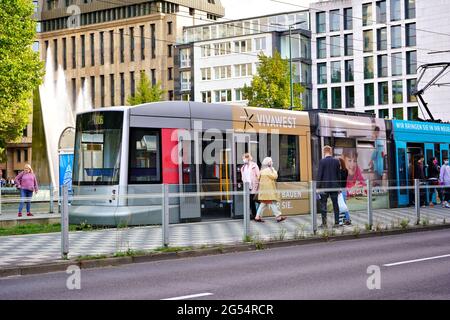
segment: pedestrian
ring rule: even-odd
[[[248,153],[243,154],[243,165],[240,170],[243,184],[248,183],[250,194],[250,205],[251,213],[250,218],[253,220],[256,216],[257,211],[256,208],[256,201],[255,197],[257,196],[259,188],[259,184],[260,172],[258,165],[254,162],[252,156]]]
[[[317,181],[319,189],[328,189],[321,193],[320,197],[321,203],[322,227],[327,227],[327,203],[328,197],[330,197],[333,205],[334,214],[335,218],[335,226],[339,226],[339,216],[338,195],[338,191],[340,187],[340,161],[332,157],[333,151],[330,146],[326,146],[323,148],[324,158],[320,160]]]
[[[426,195],[424,187],[425,187],[426,183],[424,167],[424,155],[420,155],[416,158],[418,159],[415,165],[414,170],[414,179],[415,179],[419,180],[420,188],[420,205],[421,207],[425,207],[426,201]]]
[[[18,213],[18,217],[22,217],[22,211],[25,200],[26,202],[27,216],[34,216],[31,212],[31,198],[34,192],[38,193],[38,183],[35,175],[30,165],[26,164],[23,171],[15,178],[16,186],[20,191],[21,196]]]
[[[258,197],[259,202],[260,202],[255,219],[256,222],[264,222],[262,215],[266,207],[270,208],[272,212],[276,217],[277,222],[281,222],[287,219],[283,217],[277,203],[281,200],[280,199],[276,186],[276,181],[278,177],[278,173],[273,167],[273,161],[271,157],[267,157],[263,160],[260,175],[260,179]]]
[[[430,207],[433,207],[435,203],[436,205],[437,203],[437,199],[433,200],[436,196],[436,189],[439,184],[440,170],[440,166],[439,168],[437,157],[434,157],[429,160],[428,167],[428,182],[430,186],[433,186],[429,189],[430,191]],[[441,199],[440,189],[438,189],[438,194]]]
[[[440,176],[439,180],[442,187],[443,185],[442,194],[442,199],[441,204],[442,202],[442,207],[449,208],[450,208],[450,204],[448,202],[450,199],[450,190],[448,189],[450,186],[450,169],[449,162],[448,158],[444,158],[444,163],[441,168],[440,171]]]
[[[340,186],[342,190],[343,191],[341,191],[344,202],[346,202],[347,196],[347,192],[346,188],[348,176],[348,171],[346,168],[345,161],[343,158],[339,158],[340,166]],[[344,214],[344,224],[347,225],[351,225],[351,221],[349,213],[347,210]]]

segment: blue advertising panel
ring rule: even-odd
[[[72,154],[60,154],[59,157],[59,185],[61,186],[66,185],[68,186],[69,194],[72,194],[72,174],[74,155]]]
[[[444,143],[442,142],[450,143],[450,125],[448,124],[435,123],[423,122],[409,121],[397,120],[393,120],[393,129],[395,140],[399,140],[414,143],[426,143],[424,142],[433,143]]]

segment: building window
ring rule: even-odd
[[[417,91],[416,84],[417,83],[416,79],[408,79],[407,82],[407,96],[408,102],[417,102],[417,99],[415,95],[413,94]]]
[[[408,19],[412,19],[416,18],[416,1],[414,0],[405,0],[405,18]]]
[[[181,68],[187,68],[191,66],[191,52],[189,48],[185,48],[180,50],[180,64]]]
[[[153,129],[130,128],[130,135],[129,166],[129,176],[128,181],[130,184],[143,183],[161,183],[161,173],[162,169],[161,164],[161,159],[160,132]]]
[[[345,8],[344,11],[344,29],[347,30],[352,30],[353,28],[353,12],[352,8]]]
[[[95,97],[96,93],[95,88],[95,78],[96,77],[92,76],[90,78],[90,89],[91,97],[92,107],[95,108]]]
[[[62,39],[63,45],[63,69],[66,70],[67,68],[67,45],[66,38],[64,38]]]
[[[324,89],[318,89],[318,103],[319,109],[328,109],[327,88],[322,88]]]
[[[245,64],[235,65],[235,77],[242,77],[251,76],[253,72],[252,71],[252,65],[250,62],[249,64]]]
[[[381,51],[386,50],[387,50],[387,28],[381,28],[377,30],[377,50]]]
[[[344,37],[344,50],[345,56],[349,56],[353,55],[353,34],[346,34]]]
[[[134,72],[130,72],[130,93],[133,98],[135,95],[135,74]]]
[[[135,46],[134,33],[134,28],[132,27],[130,27],[130,61],[134,61],[135,60],[134,53]]]
[[[116,103],[116,85],[114,82],[114,74],[110,74],[109,77],[109,92],[111,96],[111,106],[114,106]]]
[[[202,94],[202,102],[205,103],[211,103],[212,101],[212,93],[211,91],[208,91],[200,93]]]
[[[81,35],[81,67],[84,68],[85,66],[85,35]]]
[[[402,53],[395,53],[391,55],[391,60],[392,64],[391,68],[392,72],[392,76],[397,76],[402,75]]]
[[[318,84],[326,84],[327,82],[327,64],[325,63],[319,63],[318,65],[317,63],[318,77]]]
[[[243,90],[241,89],[236,89],[235,91],[235,95],[236,101],[241,101],[245,100],[243,96]]]
[[[74,78],[71,79],[72,87],[72,106],[76,106],[77,91],[76,84],[76,79]]]
[[[410,47],[415,46],[416,46],[416,24],[414,23],[410,23],[412,24],[406,24],[406,46]]]
[[[91,33],[90,36],[90,54],[91,66],[94,66],[95,64],[95,46],[94,37],[94,33]]]
[[[388,82],[380,82],[378,85],[378,104],[381,105],[385,105],[389,104],[389,91]]]
[[[374,64],[372,55],[369,57],[365,57],[364,60],[364,79],[373,79],[374,75],[374,68],[373,64]]]
[[[155,86],[156,84],[156,69],[151,69],[151,80],[152,86]]]
[[[215,101],[218,102],[227,102],[232,101],[232,90],[230,89],[226,90],[221,90],[215,91]]]
[[[104,75],[101,75],[100,78],[100,84],[101,100],[101,107],[104,107],[105,105],[105,79]]]
[[[366,4],[363,4],[362,7],[362,18],[363,26],[367,26],[372,24],[373,23],[372,12],[372,4],[370,3]]]
[[[387,19],[386,16],[386,1],[384,0],[382,1],[380,1],[376,2],[377,12],[377,23],[386,23]]]
[[[326,13],[324,12],[318,12],[320,13],[316,13],[316,25],[317,33],[325,33],[326,31]]]
[[[408,51],[410,52],[406,52],[407,71],[407,73],[408,75],[417,74],[417,52],[415,51]]]
[[[386,55],[379,55],[378,58],[378,77],[387,77],[388,75],[388,56]]]
[[[322,59],[327,57],[326,42],[326,38],[317,38],[317,53],[318,59]]]
[[[379,118],[382,119],[388,119],[389,117],[389,109],[380,109],[378,115]]]
[[[220,79],[224,79],[231,78],[231,66],[222,66],[218,67],[214,67],[215,78],[216,80]]]
[[[72,45],[72,68],[75,69],[76,67],[76,40],[75,36],[73,36],[71,37]]]
[[[408,120],[413,121],[418,120],[418,107],[408,107]]]
[[[262,51],[266,50],[266,39],[264,36],[263,38],[259,38],[255,39],[255,50],[258,51]]]
[[[170,58],[172,57],[172,53],[173,45],[171,44],[169,45],[167,45],[167,47],[168,57]]]
[[[354,86],[348,86],[345,88],[346,92],[346,108],[354,108],[355,97],[354,94]]]
[[[231,54],[231,42],[221,42],[223,43],[218,43],[214,44],[214,52],[215,56],[226,55]],[[238,51],[236,50],[235,52],[237,53]]]
[[[394,108],[393,111],[393,118],[397,120],[402,120],[404,119],[403,112],[403,108]]]
[[[141,56],[141,60],[145,60],[145,33],[144,26],[140,26],[140,40]]]
[[[173,23],[171,22],[167,22],[167,33],[168,35],[172,35],[173,31]]]
[[[155,24],[151,24],[150,26],[151,32],[151,58],[154,59],[156,58],[156,26]]]
[[[210,57],[211,55],[211,45],[209,44],[207,45],[202,45],[201,48],[201,57]]]
[[[120,29],[119,31],[120,35],[120,63],[123,63],[124,61],[124,29]]]
[[[329,18],[330,16],[330,31],[339,31],[340,29],[340,15],[339,10],[331,10],[330,13]]]
[[[392,91],[393,103],[396,104],[403,103],[403,85],[401,80],[397,81],[393,81],[392,84]]]
[[[332,102],[332,109],[341,109],[342,107],[342,100],[341,91],[341,87],[333,87],[335,88],[331,88]]]
[[[330,37],[330,42],[331,46],[330,51],[331,49],[331,57],[339,57],[341,54],[340,40],[340,36],[332,36],[334,37]]]
[[[104,32],[100,32],[100,64],[103,65],[104,65]]]
[[[251,52],[252,50],[252,40],[248,39],[250,40],[235,41],[235,53],[240,53]]]
[[[28,149],[24,149],[24,161],[27,162],[28,162]]]
[[[170,80],[168,81],[173,80],[173,69],[174,68],[170,67],[168,69],[168,80]]]
[[[120,101],[122,106],[126,105],[125,104],[125,84],[124,73],[120,73]]]
[[[183,93],[181,96],[181,101],[190,101],[190,93]]]
[[[373,50],[373,31],[371,30],[367,30],[363,32],[364,44],[364,52],[372,52]]]
[[[202,81],[204,81],[211,80],[211,68],[201,68]]]
[[[345,81],[348,82],[353,82],[354,80],[354,61],[352,60],[349,60],[345,61]]]
[[[21,150],[19,149],[17,149],[16,152],[17,163],[21,163],[22,162],[21,155]]]
[[[401,26],[392,26],[391,29],[391,48],[399,48],[403,45],[402,44]]]
[[[173,101],[174,99],[174,92],[173,90],[169,90],[168,93],[168,99],[169,101]]]
[[[334,61],[336,62],[331,62],[331,82],[334,83],[340,83],[341,81],[341,62],[339,61]]]
[[[109,31],[110,39],[110,63],[113,64],[114,62],[114,31],[112,30]]]
[[[374,84],[372,83],[368,84],[366,84],[365,83],[364,88],[365,106],[373,106],[374,104]]]
[[[391,21],[396,21],[401,20],[401,5],[400,0],[391,0]]]
[[[187,91],[191,90],[191,72],[189,71],[185,71],[180,73],[181,83],[181,90],[183,91]]]

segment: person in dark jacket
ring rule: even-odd
[[[425,171],[424,164],[424,156],[420,154],[417,158],[418,160],[415,165],[414,170],[414,179],[415,179],[419,180],[420,186],[420,206],[425,206],[426,200],[426,195],[424,187],[426,183]]]
[[[343,158],[339,158],[340,166],[340,182],[342,191],[341,191],[345,202],[346,202],[347,196],[347,188],[346,190],[348,175],[348,171],[346,167],[345,161]],[[351,225],[351,221],[350,216],[348,211],[346,212],[345,213],[344,224],[347,225]]]
[[[321,194],[321,203],[322,227],[327,227],[327,202],[329,196],[332,201],[333,205],[333,209],[335,217],[335,226],[339,226],[339,217],[338,194],[338,190],[340,187],[340,161],[332,157],[333,150],[330,146],[326,146],[323,148],[324,158],[320,160],[317,180],[318,184],[317,187],[320,189],[334,189],[337,191],[326,191]]]
[[[430,207],[433,207],[435,203],[436,204],[437,204],[437,200],[435,197],[436,193],[436,189],[437,190],[439,198],[442,199],[441,191],[442,190],[436,187],[439,185],[440,169],[438,162],[437,157],[434,157],[429,160],[428,165],[428,182],[431,187],[429,190],[430,190],[430,199],[429,203]],[[433,198],[435,198],[434,200],[433,202]]]

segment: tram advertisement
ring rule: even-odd
[[[344,193],[346,196],[347,205],[350,211],[366,210],[367,206],[367,182],[371,183],[372,187],[372,205],[374,209],[389,208],[388,181],[388,171],[385,122],[380,119],[375,119],[337,115],[320,115],[321,132],[324,137],[324,145],[329,144],[334,148],[335,157],[343,160],[348,171],[348,176]]]

